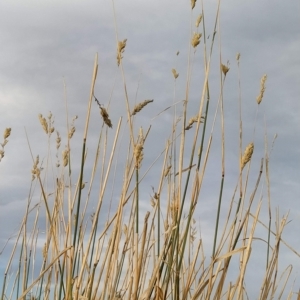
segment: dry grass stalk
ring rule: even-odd
[[[195,22],[196,27],[200,27],[199,26],[202,20],[202,14],[201,14],[197,17],[196,24]]]
[[[172,69],[172,72],[175,79],[177,79],[179,75],[179,73],[177,73],[175,69]]]
[[[228,72],[230,68],[225,65],[221,64],[221,69],[224,75],[225,77]]]
[[[191,44],[195,49],[200,43],[200,39],[202,35],[201,33],[194,33],[193,37],[192,38]]]
[[[196,4],[196,1],[198,0],[191,0],[191,6],[193,10]]]
[[[192,166],[182,169],[182,173],[188,171],[189,170],[195,166],[197,165],[195,164],[192,165]],[[178,172],[174,175],[177,176],[179,175],[179,172]]]
[[[254,149],[254,145],[251,141],[251,143],[249,143],[244,152],[243,157],[242,155],[241,166],[241,170],[243,170],[243,169],[248,162],[249,162],[252,156]]]
[[[171,165],[167,167],[164,172],[164,177],[166,177],[169,173],[171,169],[172,166]]]
[[[240,53],[237,53],[236,58],[237,61],[241,60],[240,59]]]
[[[142,102],[136,105],[133,110],[131,114],[132,116],[141,111],[145,106],[154,101],[153,99],[151,100],[145,100]]]
[[[265,88],[266,79],[267,81],[267,76],[265,73],[261,79],[261,83],[260,81],[261,86],[260,88],[260,92],[256,99],[258,104],[260,104],[262,100],[265,90],[266,86]]]
[[[120,41],[118,42],[117,53],[117,63],[119,67],[121,60],[123,57],[122,58],[122,53],[124,53],[126,45],[127,39],[122,40],[124,41]]]

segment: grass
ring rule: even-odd
[[[145,165],[144,155],[152,148],[147,142],[151,132],[151,125],[145,133],[138,125],[135,116],[144,113],[146,106],[156,104],[152,98],[132,106],[128,96],[123,61],[126,57],[126,40],[120,41],[116,30],[117,65],[122,76],[127,119],[111,120],[110,110],[99,102],[94,92],[98,70],[98,56],[95,57],[80,157],[73,157],[71,145],[79,145],[80,141],[74,141],[75,118],[70,123],[66,99],[66,121],[68,134],[65,148],[59,158],[62,139],[59,132],[55,133],[53,116],[39,115],[39,121],[47,137],[48,154],[44,162],[33,156],[32,179],[26,210],[6,268],[2,285],[1,299],[207,299],[247,299],[246,271],[252,268],[251,259],[254,239],[258,224],[265,226],[267,235],[259,238],[267,243],[265,258],[265,276],[257,289],[258,299],[270,299],[285,294],[290,300],[295,293],[285,291],[291,272],[290,267],[279,273],[279,249],[283,242],[282,235],[288,216],[272,218],[269,171],[270,148],[265,134],[265,155],[260,162],[252,162],[252,155],[255,150],[256,120],[253,125],[253,140],[244,148],[241,95],[239,99],[239,141],[239,154],[236,160],[239,170],[234,191],[230,203],[224,202],[225,174],[225,137],[223,93],[229,68],[222,63],[222,52],[220,47],[220,92],[216,111],[210,112],[210,83],[209,79],[211,59],[219,22],[219,6],[209,48],[206,35],[204,12],[199,16],[191,33],[187,81],[182,113],[177,112],[176,94],[172,105],[173,119],[169,136],[165,138],[157,161],[161,164],[158,169],[156,161],[149,165]],[[219,191],[215,223],[209,225],[215,228],[210,245],[206,246],[194,227],[195,220],[199,206],[208,160],[211,156],[211,147],[217,118],[220,118],[221,127],[220,140],[222,169],[219,175],[219,185],[210,188]],[[200,99],[196,114],[188,120],[189,98],[194,56],[202,45],[204,56],[204,79],[199,94]],[[141,189],[148,185],[145,175],[156,165],[158,183],[149,201],[152,208],[145,212],[141,207],[145,200],[141,199]],[[98,108],[103,121],[97,145],[88,141],[91,109]],[[258,191],[265,182],[268,193],[269,224],[265,225],[260,219],[262,199]],[[266,89],[267,75],[263,75],[256,105],[258,111]],[[93,165],[90,174],[85,166],[91,147],[96,147]],[[4,156],[4,149],[12,129],[6,128],[0,155],[0,161]],[[249,169],[253,163],[260,165],[258,174],[251,173]],[[179,74],[174,67],[169,73],[174,76],[174,87]],[[74,170],[80,160],[80,169],[78,177],[74,178]],[[121,130],[128,132],[128,141],[121,138]],[[192,131],[192,144],[187,137],[187,130]],[[96,172],[100,173],[100,182],[95,184]],[[41,239],[45,243],[42,252],[38,243]],[[123,152],[124,161],[119,162],[119,151]],[[97,200],[91,197],[93,191],[98,191]],[[45,227],[45,236],[41,237],[40,227]],[[221,215],[228,216],[220,227]],[[53,146],[58,150],[54,159],[52,152]],[[240,57],[238,53],[236,62],[239,71]],[[114,207],[111,202],[117,198],[119,203]],[[116,187],[114,182],[122,182],[122,187]],[[270,229],[274,220],[276,225],[275,230]],[[197,2],[192,0],[192,11]],[[13,268],[14,262],[18,262],[18,268]],[[111,207],[107,211],[109,197]],[[252,188],[250,182],[256,182]],[[39,196],[40,202],[34,202]]]

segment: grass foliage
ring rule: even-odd
[[[216,112],[210,112],[210,84],[209,79],[211,59],[219,24],[219,9],[218,5],[213,33],[208,41],[205,29],[204,12],[199,16],[191,33],[187,82],[182,112],[176,112],[176,95],[171,106],[173,117],[171,128],[163,130],[170,133],[161,146],[160,165],[156,174],[157,184],[147,204],[150,211],[145,212],[145,204],[141,198],[141,188],[149,185],[144,177],[154,164],[148,165],[143,155],[152,149],[147,142],[152,127],[145,131],[139,128],[136,115],[143,114],[153,103],[153,98],[134,105],[129,100],[123,63],[126,58],[126,40],[119,40],[116,30],[116,61],[123,83],[126,108],[126,120],[111,120],[110,110],[99,102],[94,92],[98,69],[98,56],[95,57],[80,157],[72,156],[72,145],[80,145],[81,141],[74,141],[75,119],[69,120],[66,100],[66,121],[68,135],[61,159],[58,154],[54,158],[50,149],[55,142],[57,153],[61,153],[62,137],[55,131],[53,116],[39,115],[39,120],[48,140],[48,155],[42,163],[33,154],[32,180],[25,214],[7,265],[1,291],[1,299],[143,299],[247,299],[246,271],[250,268],[254,237],[259,220],[262,203],[258,190],[263,183],[270,192],[268,168],[270,151],[266,140],[265,157],[254,163],[260,165],[259,172],[250,179],[250,168],[255,147],[255,127],[252,141],[243,141],[241,96],[239,100],[239,153],[236,159],[239,170],[231,200],[222,205],[225,177],[225,146],[223,94],[229,67],[222,62],[220,48],[220,91]],[[219,184],[210,188],[219,191],[215,223],[209,225],[215,229],[209,245],[205,245],[195,228],[196,213],[201,210],[201,193],[203,180],[210,155],[215,122],[218,117],[222,126],[220,138],[222,170],[214,176],[219,177]],[[261,254],[265,260],[263,281],[257,288],[258,299],[269,299],[283,294],[292,269],[288,268],[281,274],[278,269],[278,260],[283,230],[287,222],[287,216],[281,219],[276,215],[276,231],[271,230],[272,217],[271,201],[269,197],[269,224],[265,225],[266,235],[260,238],[267,243],[266,252]],[[188,119],[187,115],[193,60],[199,47],[203,47],[204,59],[203,69],[204,79],[198,92],[200,101],[194,116]],[[104,124],[100,127],[98,144],[89,140],[90,120],[91,109],[98,109]],[[258,111],[266,89],[267,75],[261,78],[261,85],[255,105]],[[95,150],[96,156],[89,174],[85,163],[89,155],[88,148]],[[0,158],[4,158],[4,148],[11,132],[9,128],[5,131]],[[175,68],[169,71],[175,85],[179,74]],[[124,161],[118,161],[117,150],[121,147],[124,156]],[[119,133],[124,129],[128,134],[128,140],[122,140]],[[219,224],[221,212],[226,216],[221,228]],[[192,143],[187,138],[187,130],[193,136]],[[73,169],[78,167],[78,161],[80,166],[77,178]],[[96,172],[100,173],[100,181],[95,183]],[[113,188],[115,182],[122,182],[122,186]],[[98,196],[91,199],[92,191],[97,191]],[[211,117],[212,128],[208,128],[208,117]],[[239,70],[240,57],[238,53],[236,62]],[[118,198],[117,205],[108,204]],[[192,1],[191,10],[195,7],[196,1]],[[232,264],[235,257],[239,263]],[[235,276],[230,275],[233,267]],[[288,298],[294,294],[288,291]]]

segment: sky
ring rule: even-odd
[[[0,2],[0,134],[8,127],[13,128],[8,143],[5,147],[5,155],[0,164],[0,252],[9,237],[15,234],[25,210],[31,178],[32,161],[26,137],[26,132],[34,156],[46,157],[47,141],[39,123],[38,114],[45,116],[51,111],[55,119],[55,128],[65,135],[65,86],[70,118],[77,115],[75,136],[79,142],[73,146],[74,153],[80,153],[81,142],[95,54],[99,54],[99,66],[95,94],[101,104],[107,106],[111,98],[110,116],[115,128],[120,116],[126,124],[125,105],[121,74],[116,63],[116,38],[112,1],[47,1],[11,1]],[[224,101],[226,152],[226,186],[224,197],[230,199],[236,182],[237,170],[236,159],[238,143],[238,71],[235,54],[240,53],[240,73],[243,114],[244,148],[253,138],[253,128],[255,122],[255,149],[252,170],[255,179],[259,166],[259,162],[264,153],[264,137],[266,130],[270,146],[277,133],[270,160],[270,177],[273,215],[278,208],[280,217],[289,212],[289,222],[282,238],[300,253],[299,233],[300,219],[299,197],[300,193],[300,130],[300,78],[299,74],[300,60],[300,1],[229,0],[220,2],[220,26],[214,47],[209,81],[211,85],[211,120],[214,113],[219,95],[219,45],[221,41],[222,61],[230,67],[224,87]],[[145,129],[152,125],[147,147],[152,149],[145,156],[143,164],[144,168],[159,154],[170,133],[167,129],[172,121],[172,112],[168,111],[156,116],[174,102],[174,79],[170,70],[175,67],[180,75],[176,83],[176,102],[185,99],[186,78],[191,27],[202,10],[199,0],[192,14],[189,1],[178,0],[126,1],[114,1],[119,40],[128,39],[123,61],[130,104],[148,99],[155,99],[135,121]],[[203,207],[199,217],[204,238],[212,233],[212,227],[214,223],[217,194],[211,187],[220,183],[220,122],[218,117],[212,150],[203,184]],[[203,82],[203,46],[199,44],[194,60],[188,115],[193,115],[201,94]],[[285,267],[291,263],[294,267],[292,278],[296,280],[293,290],[297,291],[300,284],[299,272],[300,258],[282,245],[280,264]],[[94,102],[89,133],[90,148],[93,155],[102,120],[99,115],[99,110]],[[218,1],[208,1],[204,2],[206,30],[211,40]],[[260,78],[267,73],[266,91],[258,112],[255,101],[260,89]],[[146,177],[145,198],[151,194],[151,186],[157,186],[158,180],[153,172]],[[261,192],[263,200],[261,218],[266,222],[267,218],[266,189]],[[10,252],[5,250],[0,255],[0,279]],[[248,273],[250,282],[255,279],[255,268]],[[262,260],[254,255],[254,266],[260,266]],[[147,200],[142,208],[147,209]],[[261,227],[261,234],[267,234]],[[254,297],[258,291],[253,291]]]

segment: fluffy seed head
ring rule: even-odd
[[[4,132],[4,139],[8,138],[10,136],[11,132],[11,128],[6,128]]]
[[[100,112],[104,122],[108,127],[112,128],[112,124],[106,109],[105,108],[101,106],[100,108]]]
[[[179,73],[177,73],[175,69],[172,69],[172,72],[175,79],[177,79],[179,75]]]
[[[119,67],[122,58],[122,54],[125,50],[127,39],[122,40],[124,41],[120,41],[118,42],[117,53],[117,63]]]
[[[46,119],[41,115],[43,114],[40,114],[38,115],[40,123],[41,124],[44,131],[48,134],[48,125]]]
[[[260,92],[256,99],[258,104],[262,103],[261,102],[266,88],[265,85],[267,79],[267,75],[265,73],[261,79],[260,86]]]
[[[135,145],[134,154],[136,163],[135,165],[138,170],[140,168],[143,157],[143,145],[142,143],[138,143]]]
[[[193,10],[195,6],[197,0],[191,0],[191,6]]]
[[[195,24],[197,28],[198,27],[199,27],[200,24],[202,20],[202,15],[200,14],[197,19]]]
[[[187,126],[186,125],[185,130],[188,130],[192,128],[193,124],[199,121],[199,118],[197,114],[196,116],[194,116],[191,118],[190,119]],[[200,119],[200,123],[203,123],[204,119],[203,115]]]
[[[252,156],[254,149],[254,145],[252,141],[251,143],[249,143],[244,152],[243,157],[242,155],[241,165],[241,169],[242,171],[245,166],[250,160]]]
[[[221,64],[221,69],[224,75],[225,77],[227,73],[228,73],[229,69],[226,65],[225,65]]]
[[[134,115],[139,112],[148,104],[154,101],[153,99],[151,100],[145,100],[142,102],[136,105],[133,110],[131,114],[132,115]]]
[[[68,165],[69,159],[69,149],[65,149],[62,153],[63,162],[63,166],[66,167]]]
[[[56,145],[56,149],[59,149],[61,141],[61,138],[59,133],[57,130],[56,134],[57,132]]]
[[[195,49],[200,43],[200,39],[202,35],[201,33],[194,33],[193,37],[192,38],[191,44]]]
[[[69,132],[68,137],[71,139],[76,130],[74,126],[72,126]]]

